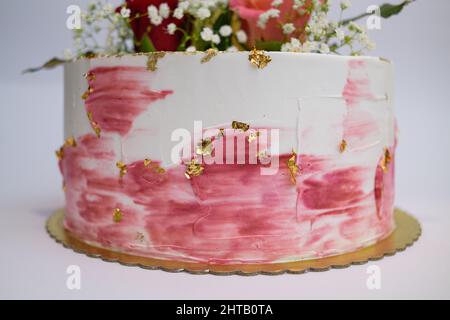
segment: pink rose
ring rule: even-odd
[[[265,28],[261,29],[257,24],[260,15],[272,7],[273,0],[231,0],[230,3],[231,8],[239,15],[243,23],[243,29],[248,33],[248,46],[253,47],[258,40],[273,41],[283,41],[286,37],[281,29],[281,25],[287,23],[293,23],[297,30],[290,36],[300,37],[302,36],[304,29],[310,17],[308,14],[301,15],[298,11],[293,9],[293,0],[284,0],[282,4],[276,8],[280,10],[280,18],[270,18]],[[311,5],[311,0],[306,0],[306,7]]]

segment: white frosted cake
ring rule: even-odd
[[[393,217],[394,191],[394,154],[396,142],[396,127],[393,109],[393,69],[391,63],[379,58],[272,52],[254,56],[255,52],[219,53],[169,53],[161,53],[80,59],[65,65],[65,143],[58,153],[66,191],[65,227],[72,235],[89,244],[135,255],[159,259],[217,264],[256,263],[275,263],[325,257],[350,252],[373,244],[390,235],[395,227]]]

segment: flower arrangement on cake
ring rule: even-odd
[[[54,58],[47,62],[42,68],[51,68],[71,59],[95,54],[116,55],[162,51],[183,51],[192,52],[212,49],[220,51],[246,51],[254,49],[271,51],[334,54],[362,55],[375,48],[375,43],[369,38],[366,28],[357,21],[376,13],[384,19],[400,13],[408,4],[416,0],[405,0],[398,4],[384,4],[378,7],[379,12],[366,12],[354,17],[344,17],[352,4],[349,0],[338,1],[338,19],[333,20],[330,16],[331,0],[143,0],[126,0],[123,4],[116,8],[110,3],[98,0],[89,4],[80,17],[80,27],[74,29],[74,48],[69,48],[64,51],[64,59]],[[35,71],[41,68],[26,70]]]
[[[394,209],[394,177],[397,130],[394,112],[393,65],[386,59],[362,55],[375,47],[359,20],[373,15],[372,10],[354,17],[346,17],[351,3],[345,0],[337,4],[338,19],[331,20],[331,2],[327,0],[127,0],[117,7],[102,1],[93,2],[80,16],[81,27],[74,30],[75,49],[63,59],[54,59],[43,66],[47,68],[64,62],[65,104],[65,143],[57,152],[66,198],[65,215],[50,221],[50,232],[63,243],[90,254],[107,251],[103,256],[129,264],[139,261],[146,266],[181,270],[235,272],[273,272],[306,270],[313,265],[302,262],[320,259],[319,268],[335,264],[342,266],[395,252],[417,239],[420,229],[414,219]],[[398,4],[385,4],[375,9],[377,18],[388,18],[402,11],[411,1],[404,1]],[[378,244],[373,250],[360,250]],[[337,260],[322,260],[339,255]]]

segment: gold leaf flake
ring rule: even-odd
[[[341,153],[345,152],[345,151],[347,148],[347,141],[344,139],[343,139],[340,145],[339,149]]]
[[[85,58],[89,59],[93,59],[97,57],[98,55],[96,53],[92,52],[88,52],[82,55]]]
[[[164,58],[166,54],[165,52],[154,52],[149,54],[147,62],[147,70],[149,71],[153,71],[153,72],[157,70],[157,66],[158,60]]]
[[[198,144],[196,151],[197,154],[200,155],[211,155],[212,153],[212,149],[213,145],[211,139],[208,138],[203,140]]]
[[[121,171],[119,171],[120,177],[121,178],[122,178],[127,174],[128,170],[127,165],[120,161],[116,163],[117,168]]]
[[[205,63],[209,62],[212,58],[218,55],[218,50],[213,48],[211,48],[205,51],[205,55],[202,57],[201,62],[202,64]]]
[[[152,163],[152,160],[148,159],[145,159],[144,162],[144,166],[147,167]]]
[[[387,148],[385,148],[383,157],[382,158],[380,164],[380,166],[385,174],[386,173],[389,171],[389,164],[390,164],[392,160],[392,156],[389,149]]]
[[[95,122],[93,122],[92,125],[95,133],[98,138],[100,138],[101,134],[101,129],[99,128],[97,123]]]
[[[94,92],[93,88],[89,86],[87,90],[87,91],[80,97],[84,100],[88,99],[89,95],[93,92]]]
[[[225,135],[225,129],[224,128],[220,128],[219,131],[219,136],[218,134],[219,139],[220,137],[224,137]]]
[[[234,121],[232,123],[232,128],[236,130],[242,130],[244,132],[248,131],[250,127],[250,125],[242,122]]]
[[[62,146],[59,150],[55,151],[55,153],[57,157],[57,158],[59,161],[63,160],[64,156],[64,149]]]
[[[154,169],[156,173],[161,174],[167,173],[166,172],[166,170],[164,168],[160,167],[155,167]]]
[[[291,181],[295,186],[296,182],[296,175],[298,174],[299,170],[299,168],[297,164],[297,155],[295,151],[292,151],[292,156],[288,159],[287,163],[290,174],[290,179]]]
[[[76,141],[74,137],[69,137],[71,138],[66,139],[64,146],[67,147],[76,147],[77,145]]]
[[[93,116],[91,112],[87,112],[87,116],[90,122],[92,128],[96,134],[96,135],[99,139],[101,134],[101,129],[98,124],[98,123],[94,121]]]
[[[151,159],[145,159],[144,162],[144,167],[154,170],[154,171],[159,174],[163,174],[167,171],[164,168],[160,167],[155,163],[153,163]]]
[[[266,67],[272,60],[272,58],[263,51],[262,50],[258,50],[255,48],[250,52],[249,57],[249,61],[255,66],[260,69],[262,69]]]
[[[87,72],[89,73],[85,73],[83,76],[89,81],[94,81],[96,78],[95,74],[92,72]]]
[[[204,167],[200,164],[198,163],[196,159],[193,159],[189,165],[187,167],[185,173],[185,175],[187,179],[191,179],[193,177],[199,176],[203,173],[204,169]]]
[[[116,224],[117,223],[121,222],[123,218],[123,214],[120,208],[115,208],[113,214],[113,220]]]

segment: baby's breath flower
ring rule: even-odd
[[[213,41],[212,40],[214,34],[212,29],[208,27],[204,27],[200,34],[200,35],[202,39],[203,40],[207,42]]]
[[[237,52],[239,51],[237,47],[233,46],[230,47],[225,50],[228,52]]]
[[[184,11],[188,9],[190,5],[189,2],[190,1],[186,1],[187,0],[183,1],[180,1],[178,5],[178,8]]]
[[[223,25],[219,30],[220,35],[224,37],[228,37],[232,34],[232,30],[231,26],[227,25]]]
[[[148,5],[147,12],[150,19],[155,17],[159,16],[159,12],[156,6],[152,5],[150,5],[149,7]]]
[[[287,35],[290,34],[295,31],[295,27],[293,23],[287,23],[287,24],[282,25],[283,33]]]
[[[293,8],[294,10],[298,10],[302,8],[306,5],[305,0],[294,0]],[[305,13],[300,13],[303,14]]]
[[[328,45],[324,43],[322,43],[321,42],[320,47],[319,49],[320,53],[327,54],[330,52],[330,49]]]
[[[164,19],[168,18],[170,14],[170,8],[167,3],[161,3],[159,7],[159,15]]]
[[[371,40],[367,34],[368,33],[363,32],[359,34],[357,38],[361,45],[369,50],[371,50],[375,49],[375,43]]]
[[[181,8],[179,7],[174,10],[173,17],[180,20],[184,17],[184,10]]]
[[[341,10],[345,10],[351,7],[351,3],[350,0],[343,0],[340,4]]]
[[[212,42],[217,45],[220,44],[221,40],[220,36],[218,34],[214,34],[211,39]]]
[[[295,38],[291,38],[290,41],[282,45],[281,51],[288,52],[300,52],[302,49],[302,45],[299,39]]]
[[[209,18],[211,15],[211,11],[206,7],[201,7],[201,8],[197,10],[197,17],[201,20],[203,20]]]
[[[344,40],[345,36],[345,34],[343,30],[341,29],[337,29],[335,30],[336,38],[340,41]]]
[[[190,47],[186,48],[186,52],[196,52],[197,51],[195,47],[196,46],[188,46]]]
[[[274,7],[278,7],[283,4],[283,0],[275,0],[272,2],[272,6]]]
[[[104,16],[107,16],[113,13],[114,13],[114,8],[112,4],[110,3],[106,3],[108,4],[105,4],[103,8],[103,12]]]
[[[120,11],[121,16],[126,19],[130,17],[131,11],[131,10],[125,7],[122,7]]]
[[[242,43],[246,43],[248,39],[246,32],[243,30],[239,30],[236,34],[236,35],[238,42]]]
[[[158,16],[151,17],[150,20],[153,25],[157,26],[161,24],[163,20],[163,18],[161,16],[157,15]]]
[[[274,18],[278,18],[280,15],[280,10],[278,9],[272,8],[265,12],[261,14],[260,14],[257,25],[262,29],[264,29],[266,26],[269,19]]]
[[[174,23],[170,23],[167,27],[167,30],[168,34],[172,35],[176,32],[177,28],[177,27]]]
[[[354,31],[358,33],[362,33],[364,31],[361,26],[360,26],[354,22],[353,21],[349,23],[349,27],[348,27],[350,31]]]
[[[315,41],[306,41],[302,46],[302,52],[311,53],[309,52],[314,52],[318,50],[318,43]]]

